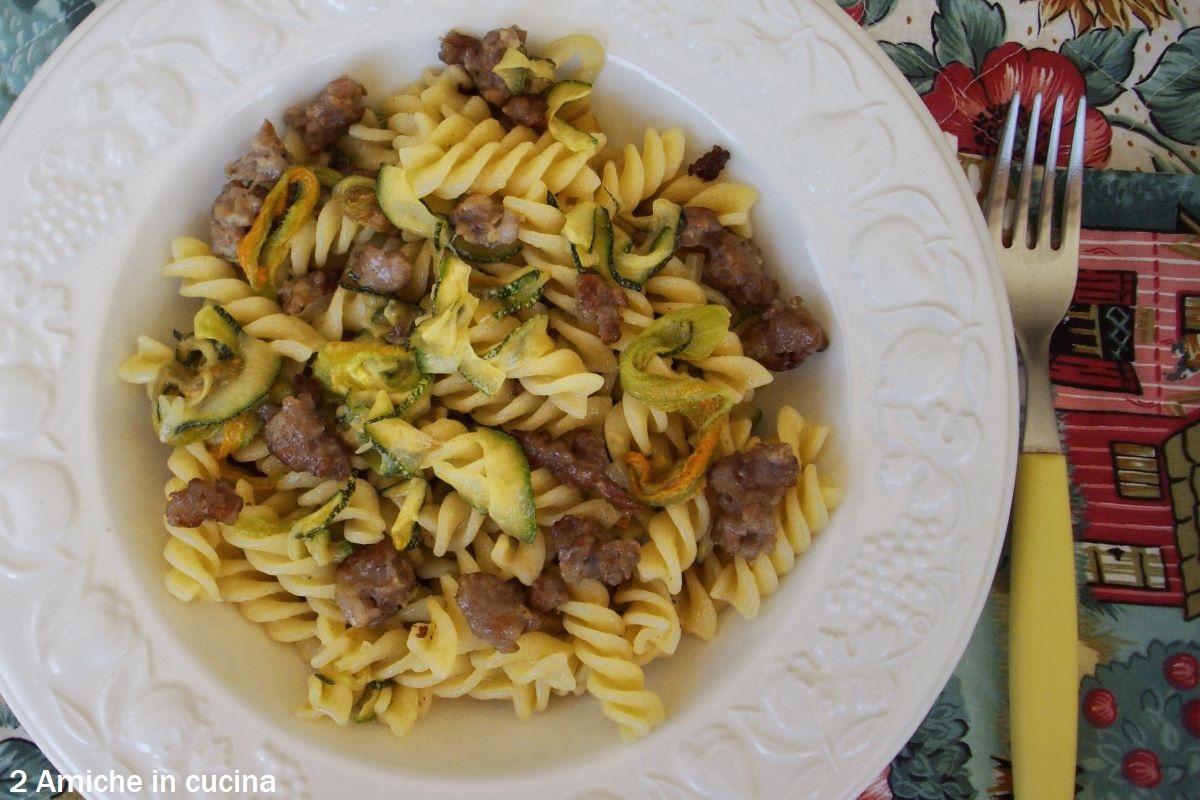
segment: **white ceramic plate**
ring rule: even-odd
[[[285,797],[812,798],[851,797],[875,776],[918,724],[962,652],[986,595],[1007,516],[1014,462],[1016,387],[1007,308],[979,218],[953,157],[905,82],[834,5],[803,0],[604,0],[550,3],[387,0],[110,0],[53,56],[0,128],[0,462],[0,689],[57,764],[68,773],[272,774]],[[804,294],[832,332],[832,349],[778,383],[771,398],[787,397],[837,429],[828,470],[847,490],[833,523],[753,623],[727,616],[718,639],[650,666],[647,679],[664,696],[670,720],[645,740],[625,746],[589,698],[565,701],[526,724],[495,703],[443,702],[402,741],[378,726],[343,729],[292,718],[308,669],[226,606],[178,605],[163,589],[161,510],[166,451],[150,434],[144,395],[113,377],[138,332],[164,333],[191,314],[158,270],[173,235],[202,232],[223,164],[242,150],[263,116],[275,117],[341,71],[364,77],[375,91],[406,84],[436,58],[438,36],[455,25],[477,32],[516,21],[531,30],[531,43],[578,30],[598,35],[610,55],[597,91],[617,140],[647,124],[685,127],[696,153],[719,141],[734,151],[734,174],[762,189],[755,231],[786,289]]]

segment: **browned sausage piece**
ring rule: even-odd
[[[787,490],[798,482],[800,472],[798,462],[790,448],[784,444],[759,444],[744,453],[736,453],[717,460],[709,471],[709,485],[716,492],[718,509],[712,532],[712,543],[733,555],[751,559],[772,547],[776,537],[775,509]]]
[[[627,514],[636,514],[646,510],[645,506],[635,499],[628,491],[613,480],[605,471],[608,464],[606,449],[604,465],[582,457],[564,442],[552,440],[547,431],[528,432],[512,430],[511,434],[520,443],[532,468],[548,468],[560,482],[597,495],[608,501],[617,510]]]
[[[214,253],[223,258],[236,261],[238,244],[249,230],[262,206],[263,198],[253,190],[235,181],[227,182],[213,203],[210,220],[212,248]]]
[[[475,37],[461,33],[456,30],[452,30],[441,39],[439,54],[439,60],[448,65],[464,65],[468,53],[475,52],[477,53],[481,45],[480,40]]]
[[[410,598],[417,585],[417,578],[410,563],[397,551],[390,538],[359,549],[346,558],[335,570],[335,599],[347,621],[353,627],[377,626],[395,614]]]
[[[513,652],[516,648],[516,642],[523,633],[541,628],[541,616],[523,604],[522,589],[518,585],[487,573],[472,573],[461,577],[457,594],[456,601],[472,631],[501,652]]]
[[[307,104],[292,106],[285,114],[285,122],[299,133],[304,144],[310,153],[316,153],[329,147],[348,131],[351,125],[359,122],[364,114],[363,98],[366,94],[365,87],[344,74],[328,83],[314,99]]]
[[[553,572],[542,572],[527,589],[528,605],[537,612],[549,613],[570,599],[566,584],[561,576]]]
[[[345,273],[345,277],[349,282],[363,290],[385,295],[397,292],[407,284],[411,277],[414,267],[410,260],[399,250],[387,250],[375,245],[367,244],[355,247],[348,258]]]
[[[702,180],[707,181],[715,180],[720,175],[730,158],[730,152],[718,145],[714,145],[710,151],[699,158],[688,167],[688,175],[698,177]]]
[[[801,298],[793,297],[786,303],[776,300],[759,319],[740,331],[744,353],[769,369],[777,372],[792,369],[799,365],[809,356],[826,348],[828,343],[825,335],[819,324],[806,309]]]
[[[348,478],[351,471],[350,459],[340,439],[326,429],[325,423],[318,413],[312,394],[303,393],[285,398],[277,411],[267,419],[263,432],[268,450],[292,470],[306,471],[318,477]]]
[[[326,296],[334,292],[337,286],[337,276],[333,271],[315,270],[298,277],[287,280],[279,289],[279,301],[282,309],[287,315],[300,316],[311,306]]]
[[[746,310],[770,305],[778,295],[778,285],[765,275],[761,251],[754,243],[723,228],[714,211],[701,207],[687,207],[685,211],[685,223],[681,243],[685,247],[698,247],[706,251],[704,270],[704,281],[724,294],[740,309]]]
[[[523,48],[526,40],[527,32],[516,25],[490,31],[485,35],[478,48],[465,50],[462,64],[480,93],[488,102],[498,107],[504,106],[513,95],[500,76],[492,70],[501,60],[508,48]]]
[[[618,287],[609,283],[595,273],[588,272],[578,275],[576,283],[576,307],[580,320],[597,324],[600,340],[606,344],[612,344],[620,340],[620,309],[628,306],[628,301],[623,291]]]
[[[171,494],[168,500],[166,511],[167,522],[170,526],[193,528],[198,526],[208,519],[227,524],[234,524],[243,506],[243,501],[228,481],[207,481],[197,478],[192,478],[185,488]]]
[[[640,548],[637,542],[631,539],[622,539],[604,528],[600,522],[591,517],[568,515],[555,522],[551,529],[551,536],[563,577],[568,583],[578,583],[585,579],[593,579],[614,587],[631,577],[638,561]]]
[[[271,187],[288,167],[288,161],[283,144],[270,120],[264,120],[252,143],[251,149],[243,156],[227,165],[225,169],[226,174],[231,180],[241,182],[249,186]]]
[[[548,123],[547,118],[548,106],[546,100],[539,95],[530,94],[516,95],[506,102],[501,109],[505,115],[515,123],[533,129],[544,130]]]
[[[450,219],[455,226],[456,235],[473,244],[485,247],[492,247],[508,245],[516,242],[519,234],[519,221],[516,215],[501,203],[482,193],[471,193],[462,198],[451,212]]]

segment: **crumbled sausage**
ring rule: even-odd
[[[729,455],[716,461],[709,471],[709,485],[716,493],[718,509],[712,530],[712,543],[733,555],[751,559],[772,547],[776,537],[775,508],[787,490],[796,484],[800,476],[799,462],[786,444],[758,444],[746,452]]]
[[[824,331],[804,306],[801,298],[793,297],[787,303],[777,300],[765,311],[760,319],[746,326],[740,333],[745,355],[756,360],[769,369],[777,372],[791,369],[799,365],[809,356],[826,348],[828,344]]]
[[[516,642],[523,633],[541,628],[541,616],[524,604],[521,589],[518,585],[487,573],[472,573],[461,577],[456,598],[456,602],[472,631],[501,652],[513,652],[516,648]]]
[[[211,238],[213,252],[220,257],[231,260],[237,260],[237,246],[253,224],[262,206],[263,196],[235,181],[227,182],[214,202],[211,211]]]
[[[311,154],[326,149],[347,132],[352,125],[358,123],[365,113],[362,99],[367,92],[363,86],[349,77],[343,75],[328,83],[314,99],[307,104],[292,106],[285,114],[285,122],[299,133],[304,144]]]
[[[597,325],[600,338],[605,344],[612,344],[620,340],[620,309],[628,306],[628,301],[623,291],[618,287],[609,283],[595,273],[588,272],[578,275],[576,283],[576,308],[580,319]]]
[[[477,53],[481,45],[480,40],[475,37],[461,33],[456,30],[452,30],[441,39],[439,58],[446,65],[464,65],[468,54],[472,52]]]
[[[166,511],[167,522],[170,526],[192,528],[198,526],[208,519],[227,524],[234,524],[243,506],[243,501],[228,481],[207,481],[197,478],[192,478],[186,487],[171,494],[168,500]]]
[[[778,295],[778,285],[768,278],[763,270],[761,252],[754,243],[725,229],[712,210],[701,207],[687,207],[685,211],[685,223],[681,241],[684,247],[698,247],[706,251],[703,280],[727,296],[739,309],[752,309],[770,305]]]
[[[335,574],[335,599],[347,621],[353,627],[379,626],[397,612],[411,597],[417,585],[417,578],[411,565],[392,544],[390,537],[359,549],[346,558],[337,568]]]
[[[543,613],[549,613],[570,599],[566,584],[561,576],[553,572],[542,572],[527,589],[528,605],[536,611]]]
[[[331,271],[315,270],[285,281],[279,290],[279,300],[282,310],[288,315],[299,316],[324,297],[335,291],[337,284],[337,274]]]
[[[270,121],[265,119],[252,142],[251,148],[246,154],[226,166],[225,171],[228,178],[251,186],[261,186],[268,187],[277,182],[288,166],[288,161],[283,144],[274,127]]]
[[[710,151],[699,158],[688,167],[688,175],[698,177],[702,180],[707,181],[715,180],[720,175],[730,158],[729,151],[715,144]]]
[[[560,482],[598,495],[609,502],[617,510],[627,514],[637,514],[647,509],[623,487],[609,476],[606,469],[608,462],[607,456],[603,465],[581,456],[562,441],[554,441],[546,431],[529,432],[513,431],[513,435],[521,445],[531,466],[535,468],[543,467],[549,469]],[[576,433],[576,440],[583,434]]]
[[[501,61],[508,48],[524,49],[527,32],[516,26],[511,27],[492,30],[487,33],[477,48],[466,48],[463,54],[462,64],[478,90],[485,100],[498,107],[504,106],[513,95],[502,78],[492,70]]]
[[[475,245],[486,247],[497,247],[511,244],[517,241],[519,233],[519,221],[514,213],[490,197],[480,193],[471,193],[462,198],[451,212],[450,218],[455,227],[456,235]]]
[[[586,429],[580,429],[573,434],[570,444],[572,454],[582,462],[594,465],[601,469],[606,469],[611,463],[606,443],[600,435],[594,431]]]
[[[263,432],[268,450],[292,470],[306,471],[318,477],[348,478],[351,470],[350,458],[338,437],[328,431],[325,422],[318,413],[313,396],[305,391],[294,396],[285,397],[277,411],[267,419]]]
[[[515,123],[533,129],[543,130],[548,126],[547,118],[548,106],[546,100],[538,94],[521,94],[513,97],[504,104],[501,111]]]
[[[568,515],[555,522],[551,529],[551,537],[563,577],[568,583],[578,583],[585,579],[599,580],[609,586],[616,586],[630,578],[638,561],[640,548],[635,540],[618,538],[592,517]]]
[[[368,244],[356,247],[348,258],[345,273],[346,279],[355,286],[363,290],[385,295],[397,292],[405,286],[411,278],[414,267],[410,260],[399,250],[387,250],[375,245]]]

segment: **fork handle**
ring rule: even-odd
[[[1074,797],[1077,728],[1078,668],[1077,596],[1074,549],[1065,458],[1061,454],[1026,453],[1019,456],[1012,529],[1010,608],[1010,713],[1014,800],[1061,800]]]

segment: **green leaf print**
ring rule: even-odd
[[[956,62],[963,63],[978,73],[987,53],[1004,42],[1006,26],[1004,12],[1000,7],[982,0],[939,0],[939,11],[933,16],[932,25],[935,42],[934,51],[938,61],[943,66]]]
[[[1133,68],[1135,43],[1143,31],[1139,29],[1127,33],[1114,29],[1095,28],[1077,39],[1067,40],[1059,51],[1075,64],[1085,78],[1089,105],[1096,108],[1113,103],[1125,90],[1124,83],[1129,77]]]
[[[11,710],[4,701],[0,697],[0,730],[17,730],[20,726],[19,722]]]
[[[1135,87],[1150,111],[1151,120],[1158,129],[1176,141],[1192,144],[1200,144],[1200,77],[1200,28],[1193,28],[1181,36],[1179,40],[1167,48],[1151,74]]]
[[[863,21],[866,26],[874,25],[883,20],[896,6],[897,0],[866,0],[865,5],[865,16]]]
[[[23,739],[14,738],[0,741],[0,800],[45,800],[58,795],[47,790],[36,791],[36,787],[43,770],[48,770],[57,775],[53,767],[37,747],[33,743]],[[19,774],[14,776],[14,770],[20,771],[25,777],[23,784]]]
[[[913,87],[920,95],[929,91],[939,70],[939,66],[936,57],[923,47],[915,43],[908,42],[894,43],[880,41],[880,46],[905,76]]]

